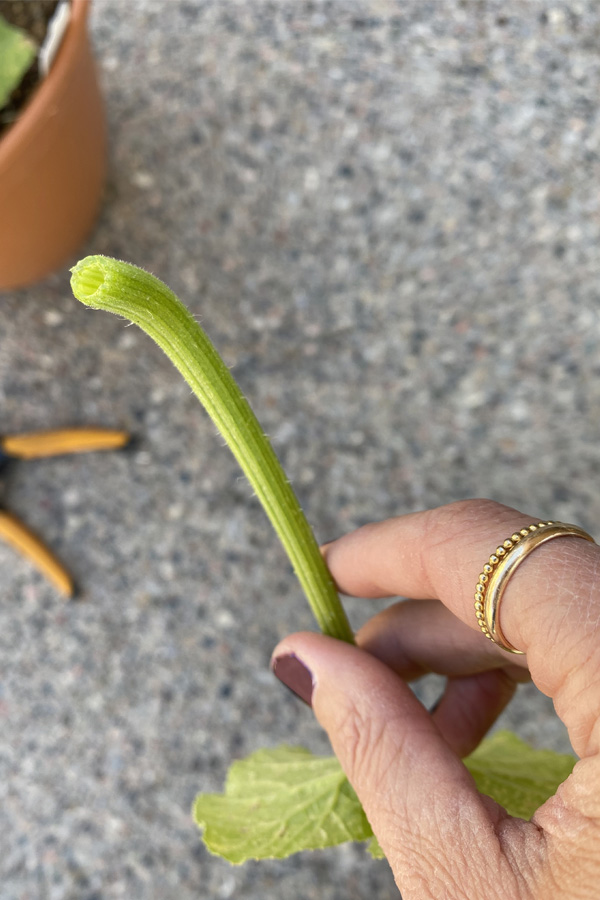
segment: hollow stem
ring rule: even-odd
[[[327,635],[353,643],[353,633],[311,529],[278,459],[251,408],[228,369],[204,331],[173,292],[157,278],[134,265],[101,256],[90,256],[80,261],[72,270],[71,287],[76,298],[89,307],[106,310],[124,317],[142,328],[161,348],[180,372],[209,414],[244,472],[267,514],[288,555],[320,628]]]

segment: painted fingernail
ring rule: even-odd
[[[283,684],[308,705],[311,706],[312,695],[314,684],[312,674],[300,659],[294,654],[287,654],[275,658],[272,663],[272,669],[274,674]]]

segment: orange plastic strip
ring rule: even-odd
[[[73,593],[73,583],[68,573],[43,543],[21,522],[15,517],[6,511],[0,510],[0,538],[10,545],[34,564],[58,589],[64,596],[71,597]]]
[[[61,430],[45,431],[3,437],[1,444],[1,448],[7,455],[23,459],[30,459],[100,450],[109,450],[121,448],[129,441],[129,435],[124,431],[95,428],[74,428]]]

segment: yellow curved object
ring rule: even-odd
[[[73,593],[73,581],[65,569],[42,542],[23,523],[6,511],[0,510],[0,538],[10,545],[29,560],[57,587],[60,592],[70,598]]]
[[[100,450],[109,450],[121,448],[129,441],[129,435],[124,431],[96,428],[74,428],[60,430],[42,431],[25,434],[4,437],[1,442],[1,448],[6,455],[23,459],[29,459]]]

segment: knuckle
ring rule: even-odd
[[[369,735],[371,730],[369,720],[364,717],[354,705],[350,705],[342,710],[338,728],[338,737],[344,749],[345,768],[350,781],[354,783],[362,781],[361,775],[369,753],[370,745]]]
[[[457,501],[430,511],[424,521],[424,532],[423,537],[431,549],[435,549],[451,540],[456,539],[457,534],[468,531],[470,534],[479,529],[482,524],[492,519],[504,518],[510,509],[494,501],[483,498]],[[513,510],[509,511],[514,514]]]
[[[434,597],[439,596],[440,587],[435,576],[438,567],[432,566],[432,560],[447,555],[455,556],[457,546],[464,539],[466,546],[472,541],[473,537],[485,530],[490,521],[514,520],[515,511],[494,501],[486,499],[471,499],[458,501],[430,510],[423,519],[419,545],[420,549],[419,563],[423,580]]]
[[[390,754],[386,747],[385,724],[379,718],[367,715],[353,704],[341,711],[337,729],[337,738],[343,750],[344,767],[349,780],[359,792],[378,793],[391,761],[385,757]]]

